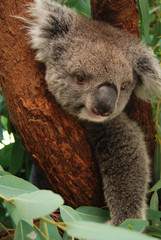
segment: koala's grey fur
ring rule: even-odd
[[[146,194],[149,178],[149,160],[142,132],[135,122],[129,119],[124,110],[133,91],[140,98],[144,100],[149,101],[152,95],[160,96],[161,92],[161,71],[158,63],[153,55],[152,50],[145,47],[137,40],[122,31],[111,26],[107,23],[86,19],[64,6],[62,6],[49,0],[35,0],[33,4],[29,7],[29,13],[32,17],[31,20],[26,20],[28,24],[28,31],[32,48],[36,50],[36,59],[46,64],[46,75],[45,77],[49,91],[54,95],[58,103],[70,113],[84,120],[89,141],[97,159],[99,164],[103,183],[105,199],[110,209],[111,217],[111,224],[118,225],[127,218],[138,218],[145,219]]]

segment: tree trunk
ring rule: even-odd
[[[61,194],[67,204],[73,207],[77,207],[81,205],[86,205],[103,206],[104,204],[99,174],[97,165],[92,157],[89,144],[87,142],[86,136],[80,122],[66,112],[56,103],[54,98],[47,90],[44,79],[44,74],[45,70],[44,66],[34,60],[34,53],[27,44],[27,37],[22,24],[19,20],[13,17],[14,15],[23,16],[25,9],[25,3],[30,2],[26,0],[19,0],[18,3],[14,0],[1,0],[0,5],[0,57],[0,83],[10,116],[10,119],[33,161],[45,176],[50,184],[53,191]],[[115,25],[125,28],[136,35],[138,35],[138,14],[134,0],[128,1],[127,0],[113,1],[103,0],[105,1],[92,0],[92,14],[94,18],[108,21]],[[139,121],[145,131],[147,140],[150,144],[150,146],[154,146],[154,131],[151,114],[151,108],[146,104],[133,97],[127,109],[130,115]],[[151,154],[153,154],[153,147],[151,147]]]

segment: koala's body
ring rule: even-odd
[[[158,62],[154,57],[151,50],[142,45],[139,40],[135,39],[124,32],[111,26],[107,23],[86,19],[64,6],[62,6],[49,0],[36,0],[29,8],[29,12],[32,18],[25,21],[28,23],[28,31],[32,48],[37,50],[36,55],[36,59],[42,62],[46,65],[46,74],[45,78],[47,83],[48,89],[55,97],[57,101],[65,110],[83,120],[91,147],[98,162],[102,178],[105,199],[111,215],[111,224],[118,225],[127,218],[138,218],[145,219],[146,195],[149,179],[149,160],[142,132],[135,122],[129,119],[124,110],[125,107],[128,102],[132,92],[144,100],[149,100],[152,95],[160,96],[161,92],[161,71]]]

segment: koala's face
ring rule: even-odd
[[[58,103],[59,103],[69,112],[77,116],[81,119],[86,119],[92,121],[104,121],[117,116],[124,108],[127,103],[132,92],[136,84],[133,74],[132,68],[121,51],[116,50],[114,46],[98,42],[95,43],[91,42],[84,44],[84,41],[76,40],[69,46],[68,51],[63,51],[59,60],[58,59],[47,65],[46,74],[46,80],[50,91],[55,97]],[[108,53],[110,48],[110,54]]]
[[[128,35],[124,32],[112,27],[108,23],[94,21],[86,19],[75,13],[70,9],[48,0],[35,0],[29,9],[32,20],[26,20],[28,25],[28,32],[32,48],[37,50],[36,55],[37,60],[43,62],[46,66],[46,81],[50,92],[54,95],[56,99],[68,112],[77,116],[80,118],[98,122],[112,119],[122,112],[129,99],[130,95],[134,91],[137,96],[144,100],[150,100],[152,95],[161,96],[161,71],[158,63],[153,55],[151,50],[142,45],[139,41]]]

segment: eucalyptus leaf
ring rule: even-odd
[[[5,175],[0,178],[0,195],[1,195],[7,198],[12,198],[18,195],[28,192],[30,192],[38,190],[39,189],[30,183],[22,179],[12,175]]]
[[[4,171],[3,167],[0,165],[0,171]]]
[[[120,226],[120,227],[124,228],[128,228],[129,224],[132,228],[132,229],[138,232],[142,231],[146,226],[150,226],[149,225],[148,221],[143,220],[139,219],[128,219],[124,221]]]
[[[14,226],[15,228],[18,223],[20,219],[20,217],[18,212],[15,206],[15,205],[12,204],[12,203],[5,201],[4,201],[10,216],[11,217],[13,226]],[[27,224],[30,224],[32,227],[33,223],[32,219],[25,220],[29,223]]]
[[[10,175],[12,174],[6,171],[0,171],[0,176],[9,175]]]
[[[156,191],[160,189],[161,189],[161,179],[158,181],[157,182],[149,191],[150,192]]]
[[[15,240],[41,240],[41,237],[40,239],[38,232],[33,228],[35,227],[33,227],[25,221],[24,220],[20,220],[17,225],[15,230],[14,239]]]
[[[6,204],[7,209],[12,220],[12,221],[14,228],[18,223],[20,218],[16,208],[12,203],[5,201],[5,206]]]
[[[46,235],[47,235],[50,240],[62,240],[62,237],[61,237],[57,227],[56,226],[44,221],[44,220],[41,219],[40,221],[40,225],[39,227],[42,232]],[[45,216],[45,218],[50,219],[48,220],[54,221],[52,217],[48,216]]]
[[[64,222],[74,222],[80,220],[81,220],[81,218],[77,212],[78,211],[76,211],[72,208],[68,206],[64,205],[60,207],[60,213],[62,218]]]
[[[53,191],[45,190],[38,190],[38,191],[27,193],[22,194],[16,197],[12,198],[13,200],[20,217],[24,219],[33,219],[38,218],[45,215],[49,214],[54,211],[63,204],[64,201],[63,200],[61,196],[52,192]]]
[[[76,210],[81,218],[81,220],[87,221],[91,221],[100,223],[104,223],[111,218],[110,217],[110,216],[108,211],[95,207],[91,207],[83,206],[84,207],[80,207],[76,209]]]
[[[111,226],[110,225],[84,221],[77,221],[79,222],[75,222],[67,223],[67,234],[74,237],[79,238],[81,238],[93,240],[108,240],[106,239],[113,240],[157,240],[154,238],[152,238],[140,233],[134,231],[130,231],[122,228]]]
[[[152,209],[147,209],[147,219],[149,220],[153,220],[157,218],[161,218],[161,211],[157,211]]]

